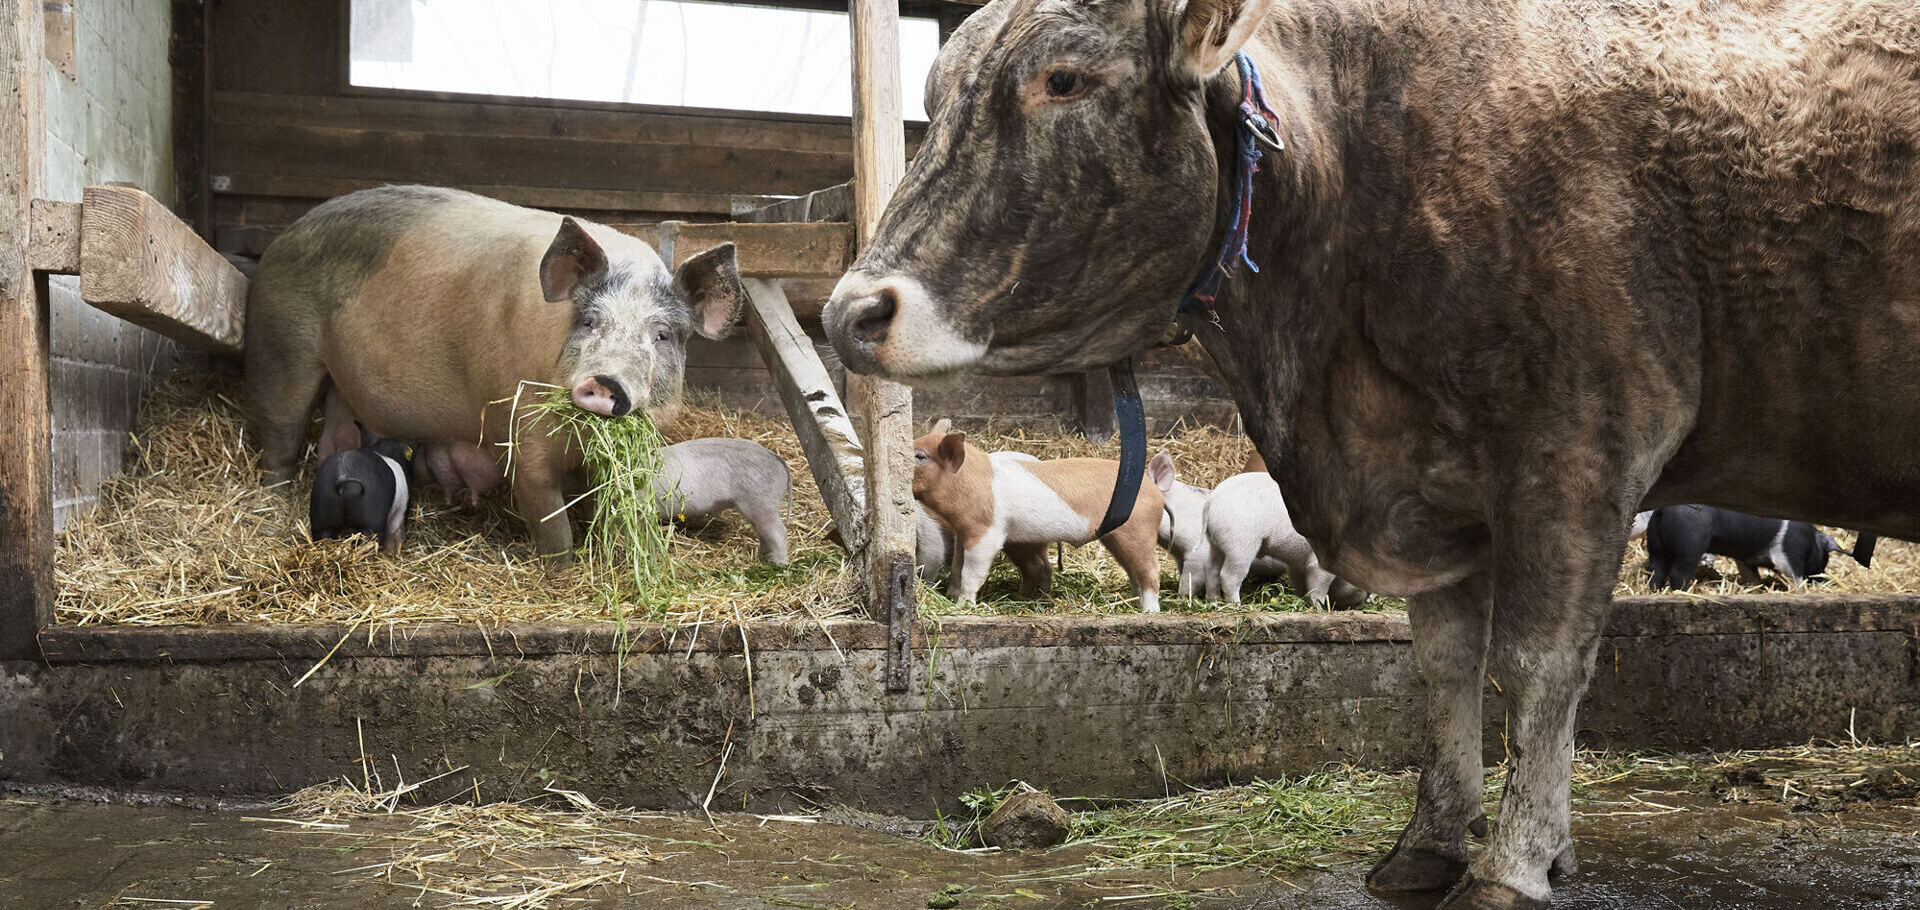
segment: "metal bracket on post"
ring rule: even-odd
[[[885,604],[875,604],[876,608],[884,607],[888,626],[886,679],[886,691],[890,694],[903,694],[911,688],[913,666],[912,631],[917,622],[916,567],[911,560],[896,558],[889,563]]]

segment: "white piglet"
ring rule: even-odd
[[[660,475],[656,482],[656,504],[664,521],[697,522],[708,520],[729,509],[739,511],[753,526],[760,541],[759,554],[764,561],[781,566],[788,562],[788,540],[783,514],[791,500],[791,474],[785,461],[765,447],[749,440],[726,438],[701,438],[664,447]]]
[[[1212,553],[1205,526],[1205,511],[1212,491],[1180,481],[1176,464],[1170,453],[1163,449],[1155,454],[1148,464],[1148,474],[1164,497],[1164,509],[1158,529],[1158,543],[1172,555],[1179,568],[1178,597],[1195,597],[1205,586]]]
[[[1294,590],[1317,605],[1355,606],[1365,601],[1366,593],[1322,569],[1309,543],[1295,530],[1276,482],[1268,474],[1243,473],[1224,480],[1208,499],[1205,510],[1206,535],[1212,551],[1207,583],[1207,598],[1239,604],[1241,587],[1257,559],[1269,556],[1284,565]]]

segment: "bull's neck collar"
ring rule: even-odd
[[[1253,181],[1260,160],[1267,151],[1285,150],[1278,133],[1278,119],[1266,102],[1258,71],[1250,56],[1244,50],[1235,56],[1241,87],[1236,133],[1238,152],[1230,223],[1214,261],[1186,292],[1179,307],[1181,314],[1212,306],[1219,287],[1243,263],[1255,273],[1260,270],[1247,254],[1248,231],[1252,215]],[[1109,367],[1114,393],[1116,424],[1121,440],[1121,457],[1114,490],[1095,537],[1103,537],[1127,521],[1133,512],[1146,463],[1145,415],[1129,357]]]
[[[1242,263],[1257,274],[1259,266],[1251,260],[1247,249],[1253,202],[1253,177],[1259,170],[1259,162],[1267,151],[1284,151],[1285,146],[1279,136],[1277,116],[1267,103],[1257,67],[1245,50],[1235,56],[1241,89],[1235,132],[1237,152],[1230,219],[1220,247],[1211,263],[1186,291],[1179,308],[1183,314],[1211,307],[1220,287]]]

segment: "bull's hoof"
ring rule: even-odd
[[[1528,897],[1507,885],[1481,880],[1468,873],[1438,906],[1435,910],[1547,910],[1550,902]]]
[[[1452,858],[1431,850],[1400,844],[1369,872],[1366,881],[1369,891],[1380,896],[1388,896],[1445,891],[1453,886],[1466,872],[1468,865],[1464,859]]]
[[[1577,875],[1579,867],[1574,844],[1569,843],[1555,858],[1549,868],[1548,876],[1551,881],[1559,881]]]

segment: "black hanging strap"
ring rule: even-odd
[[[1113,393],[1117,433],[1121,442],[1120,468],[1109,505],[1095,537],[1103,537],[1125,523],[1133,513],[1147,461],[1147,448],[1143,405],[1134,374],[1133,361],[1131,356],[1108,367]]]

